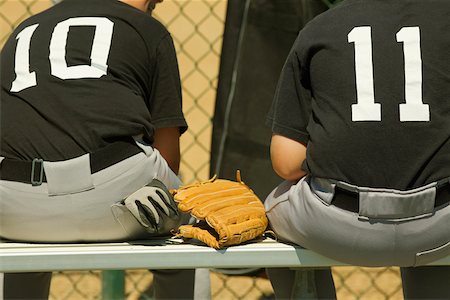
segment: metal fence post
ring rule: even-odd
[[[120,300],[125,299],[125,272],[122,270],[111,270],[107,271],[102,271],[102,300]]]

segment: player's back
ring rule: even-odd
[[[450,0],[352,0],[345,1],[337,7],[324,13],[310,23],[302,32],[296,45],[296,50],[309,77],[304,80],[311,86],[313,114],[308,126],[309,137],[307,165],[314,176],[341,180],[362,186],[407,189],[415,187],[450,176],[450,34]]]
[[[152,135],[154,130],[149,111],[155,64],[158,46],[168,33],[162,25],[146,14],[119,1],[105,0],[66,0],[40,14],[34,16],[19,25],[3,48],[1,56],[1,155],[11,158],[30,160],[37,157],[47,160],[59,160],[71,158],[97,149],[115,140],[139,134]]]

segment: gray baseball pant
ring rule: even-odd
[[[169,189],[178,187],[181,183],[177,176],[173,173],[157,150],[138,142],[143,151],[118,163],[91,175],[89,165],[89,155],[57,163],[44,162],[47,183],[37,186],[18,182],[0,181],[0,236],[9,240],[35,242],[82,242],[125,241],[148,238],[148,233],[120,202],[129,195],[147,184],[155,177],[162,181]],[[3,291],[7,299],[20,298],[26,299],[35,296],[39,299],[47,298],[50,283],[51,273],[30,273],[26,274],[3,274]],[[155,288],[162,298],[193,298],[194,288],[194,270],[162,272],[155,277]],[[177,281],[177,289],[173,289],[173,285],[167,285],[170,279],[181,275],[185,279]]]
[[[424,289],[429,298],[442,299],[442,295],[448,295],[450,288],[448,281],[450,277],[450,267],[440,267],[441,272],[432,272],[436,268],[419,267],[438,259],[450,255],[450,204],[434,207],[436,188],[435,184],[411,191],[402,192],[390,190],[360,188],[328,180],[305,177],[297,183],[284,182],[269,195],[265,202],[266,211],[272,228],[280,239],[300,245],[323,255],[352,265],[365,266],[398,266],[415,268],[401,268],[405,284],[405,297],[415,297],[411,286],[422,286],[420,279],[426,276],[410,275],[417,273],[424,274],[440,288]],[[352,212],[332,205],[336,185],[359,192],[359,212]],[[282,281],[287,279],[279,276]]]

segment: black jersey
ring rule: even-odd
[[[405,189],[417,187],[450,176],[450,0],[348,0],[317,17],[301,31],[284,66],[268,120],[274,132],[307,145],[306,169],[314,176],[340,180],[360,186]]]
[[[155,128],[170,127],[179,127],[182,133],[187,127],[181,108],[181,92],[179,72],[172,38],[164,26],[148,15],[133,7],[116,0],[66,0],[49,9],[28,19],[18,26],[5,45],[1,54],[1,156],[27,160],[38,158],[53,161],[71,158],[100,148],[111,142],[128,137],[142,135],[151,143]]]

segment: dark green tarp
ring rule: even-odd
[[[307,21],[328,8],[322,0],[230,0],[228,2],[215,111],[213,122],[213,130],[210,174],[217,174],[220,178],[235,179],[236,169],[240,169],[243,181],[253,189],[262,201],[282,179],[275,174],[271,166],[269,148],[271,132],[265,125],[266,116],[271,104],[274,92],[280,72],[290,49],[299,31]]]

